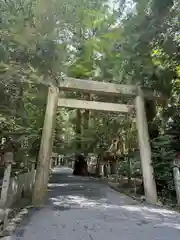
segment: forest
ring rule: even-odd
[[[173,163],[180,151],[180,10],[180,0],[121,0],[117,1],[95,0],[1,0],[0,10],[0,137],[12,137],[18,146],[15,158],[16,166],[13,168],[25,168],[33,158],[37,158],[42,131],[49,82],[57,86],[59,81],[65,76],[81,79],[85,79],[122,84],[133,84],[149,88],[161,95],[158,101],[147,103],[146,109],[148,122],[148,126],[151,143],[153,164],[159,195],[164,202],[174,198]],[[53,151],[62,154],[72,154],[77,151],[97,154],[108,149],[113,139],[118,137],[119,144],[118,149],[119,153],[118,173],[128,177],[141,176],[140,159],[137,153],[139,149],[137,135],[136,124],[132,116],[84,110],[61,109],[57,111]],[[68,92],[67,96],[108,102],[128,102],[122,96],[116,97],[98,96]],[[128,103],[132,104],[134,99],[130,98]]]

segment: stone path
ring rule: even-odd
[[[78,240],[161,240],[176,240],[180,239],[180,214],[164,209],[139,204],[123,194],[121,195],[99,181],[91,178],[72,176],[72,169],[64,168],[56,168],[53,173],[53,176],[49,185],[49,199],[45,207],[41,209],[32,209],[17,228],[13,235],[2,238],[5,240]]]

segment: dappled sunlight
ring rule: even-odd
[[[11,236],[7,236],[3,237],[3,240],[12,240],[14,238]]]
[[[140,214],[144,219],[160,221],[161,223],[156,224],[156,227],[163,227],[165,226],[178,229],[180,230],[180,214],[174,211],[162,208],[158,208],[149,206],[142,206],[140,205],[136,206],[132,206],[126,205],[128,206],[122,206],[122,208],[129,211],[130,212],[136,212],[136,214]]]
[[[24,219],[24,217],[28,215],[30,207],[28,207],[23,209],[12,219],[11,220],[8,225],[6,229],[4,230],[9,233],[10,233],[14,231],[19,223]],[[5,237],[4,240],[6,239],[9,240],[12,238],[9,236]]]
[[[121,207],[130,211],[138,212],[141,211],[140,207],[136,206],[131,206],[127,205],[129,206],[123,206]]]
[[[160,224],[155,225],[157,226],[155,227],[169,227],[174,228],[178,230],[180,230],[180,222],[179,224],[170,222],[164,222]]]
[[[48,186],[49,188],[54,187],[66,187],[70,184],[64,183],[65,184],[54,183],[50,183],[52,184],[48,184]]]
[[[166,209],[160,208],[154,208],[145,206],[144,208],[143,206],[143,209],[149,211],[153,213],[158,213],[164,216],[169,216],[167,217],[177,215],[178,213],[174,211]]]
[[[84,186],[83,185],[79,185],[79,183],[61,183],[63,184],[59,183],[49,183],[48,186],[48,188],[63,187],[63,188],[67,187],[71,187],[74,186],[72,187],[78,186],[78,188],[84,188]]]
[[[151,208],[149,208],[142,206],[138,205],[134,206],[129,205],[125,206],[122,206],[122,208],[131,212],[135,212],[135,213],[140,215],[144,217],[145,219],[150,220],[157,220],[162,219],[162,216],[155,212],[151,211]]]
[[[158,214],[163,216],[164,217],[169,217],[173,216],[172,217],[176,215],[177,216],[178,214],[180,218],[180,214],[177,213],[177,212],[161,208],[157,208],[153,207],[155,208],[148,206],[132,206],[126,205],[128,206],[122,206],[122,208],[123,208],[130,211],[139,212],[147,212],[153,214]]]
[[[56,167],[52,169],[52,173],[63,173],[65,170],[67,174],[68,171],[68,173],[72,173],[74,171],[70,168],[66,167],[61,168],[63,167]]]
[[[173,228],[180,230],[180,214],[174,211],[169,210],[161,208],[151,207],[153,206],[135,205],[121,205],[108,203],[108,199],[104,198],[94,199],[84,197],[86,196],[72,195],[68,195],[66,196],[58,196],[50,199],[50,200],[54,206],[66,209],[79,209],[77,208],[86,209],[97,209],[100,211],[112,210],[114,213],[114,209],[118,214],[119,211],[119,215],[125,214],[129,220],[133,221],[135,215],[136,215],[135,219],[142,219],[142,218],[149,223],[153,223],[155,227],[163,227],[165,226]]]
[[[101,198],[97,200],[90,199],[83,196],[78,196],[68,195],[66,196],[60,196],[53,198],[49,199],[53,202],[54,205],[59,206],[67,206],[67,205],[72,207],[72,209],[74,205],[74,207],[85,208],[97,208],[101,209],[110,208],[120,208],[120,206],[116,205],[112,205],[107,203],[107,199],[105,198]]]
[[[111,221],[118,221],[117,219],[130,222],[134,226],[144,226],[149,225],[154,228],[171,228],[175,229],[180,230],[180,214],[174,211],[169,210],[159,207],[141,204],[129,198],[124,194],[117,194],[117,192],[111,189],[106,187],[98,182],[97,182],[92,179],[85,177],[74,176],[68,173],[63,180],[65,182],[55,183],[52,182],[48,185],[50,189],[57,188],[53,195],[51,195],[49,199],[49,203],[53,206],[53,210],[58,214],[62,211],[68,212],[63,214],[70,214],[70,210],[77,210],[77,214],[80,214],[80,210],[87,211],[93,215],[97,213],[102,213],[103,215],[102,219],[114,219]]]

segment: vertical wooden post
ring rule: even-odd
[[[6,206],[8,196],[8,192],[10,183],[11,173],[12,163],[14,159],[14,157],[13,152],[6,152],[4,155],[5,170],[4,173],[2,188],[1,193],[0,205],[1,208],[5,208]]]
[[[58,155],[58,166],[61,166],[61,163],[62,155]]]
[[[180,172],[179,168],[180,170],[180,165],[178,160],[180,159],[177,159],[174,161],[173,174],[174,179],[176,194],[178,206],[180,206]]]
[[[144,101],[143,94],[140,88],[139,88],[138,92],[138,96],[136,98],[136,104],[135,102],[136,108],[136,121],[138,133],[140,152],[141,160],[141,164],[143,176],[144,188],[145,193],[146,201],[152,204],[156,204],[157,202],[157,194],[156,185],[154,177],[154,173],[152,165],[151,156],[151,149],[149,141],[149,136],[147,122],[145,111]]]
[[[82,140],[81,142],[82,138],[82,134],[81,136],[82,132],[82,124],[81,126],[82,122],[82,111],[79,109],[77,109],[76,112],[76,133],[77,135],[76,140],[77,140],[76,145],[76,149],[77,153],[81,153],[82,149]]]
[[[32,162],[31,171],[31,181],[32,189],[30,190],[34,190],[33,189],[35,178],[35,164],[36,163]],[[32,195],[32,192],[31,193]]]
[[[85,139],[87,133],[87,131],[89,128],[90,112],[90,110],[85,109],[82,115],[83,119],[83,123],[82,134],[84,138]],[[82,148],[85,155],[87,158],[89,147],[89,145],[86,140],[85,141],[84,143],[83,141],[83,145]],[[89,101],[91,100],[91,96],[90,94],[86,94],[85,96],[84,94],[84,99]]]
[[[10,163],[9,162],[6,166],[4,173],[2,188],[1,192],[0,207],[3,208],[6,206],[7,199],[8,195],[8,191],[10,183],[11,171],[12,164]]]
[[[41,143],[39,152],[38,163],[36,171],[36,175],[34,187],[33,192],[33,196],[32,201],[34,205],[40,205],[44,203],[45,197],[47,192],[47,188],[49,177],[49,170],[51,158],[52,157],[53,133],[55,127],[56,111],[59,91],[56,87],[51,85],[50,87],[49,85],[48,93],[46,109],[44,123],[41,140]]]

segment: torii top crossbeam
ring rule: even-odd
[[[60,90],[67,91],[79,91],[87,93],[91,93],[103,95],[115,95],[113,96],[126,95],[137,96],[138,94],[138,87],[140,86],[132,85],[124,85],[120,84],[103,82],[90,80],[79,79],[67,77],[66,77],[60,81],[59,86]],[[152,98],[157,96],[150,90],[142,88],[144,95],[144,97],[153,99]]]

